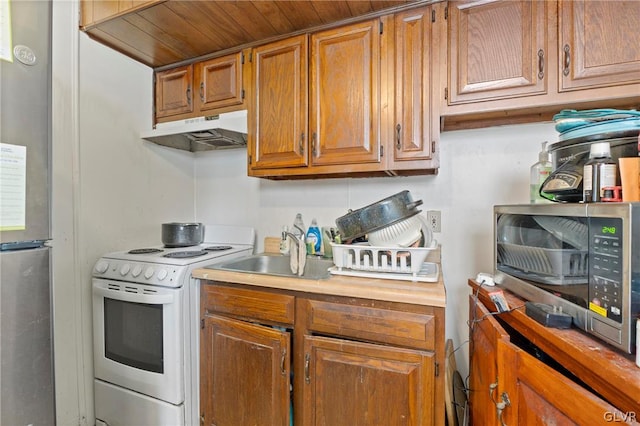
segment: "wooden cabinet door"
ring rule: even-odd
[[[481,0],[479,1],[451,2],[449,9],[449,75],[448,92],[449,104],[453,104],[538,94],[543,94],[547,92],[548,71],[546,65],[549,55],[547,25],[547,15],[553,3],[547,1]]]
[[[304,373],[304,425],[434,425],[434,386],[435,362],[433,352],[405,349],[329,338],[305,336],[304,349],[305,358]]]
[[[431,7],[425,7],[395,14],[395,90],[395,140],[393,155],[395,160],[423,160],[431,158],[432,150],[431,95],[431,30],[432,26]]]
[[[307,116],[308,100],[308,44],[306,34],[255,48],[253,63],[254,90],[253,129],[249,136],[250,170],[299,167],[308,165],[307,134],[308,120]]]
[[[309,117],[311,137],[311,165],[331,165],[380,162],[379,113],[380,68],[380,21],[377,19],[311,34],[310,85],[310,105]]]
[[[470,296],[470,317],[471,329],[469,399],[472,424],[493,425],[507,424],[512,425],[541,425],[545,424],[566,425],[607,424],[607,418],[624,419],[624,414],[594,394],[513,344],[509,335],[489,312],[482,303]]]
[[[167,117],[185,113],[189,113],[193,111],[193,91],[192,87],[193,75],[193,65],[187,65],[156,73],[155,90],[155,112],[156,118]]]
[[[470,334],[469,393],[468,391],[471,420],[470,424],[483,425],[499,425],[498,416],[493,399],[499,391],[499,379],[505,380],[498,365],[498,342],[509,342],[509,335],[497,322],[483,305],[473,297],[470,297],[469,321],[471,325]]]
[[[503,354],[506,380],[499,397],[496,392],[495,399],[509,401],[502,411],[500,420],[509,425],[540,425],[544,424],[563,425],[583,425],[610,424],[612,419],[632,419],[632,415],[626,415],[597,396],[543,363],[526,352],[510,343],[502,341],[498,343],[498,352]],[[510,378],[508,373],[514,373]]]
[[[197,98],[197,109],[201,111],[206,111],[236,105],[242,105],[244,100],[243,91],[243,75],[242,71],[243,57],[242,51],[237,53],[197,63],[195,64],[195,80],[198,92]]]
[[[221,426],[256,425],[289,425],[290,349],[290,333],[269,327],[252,324],[215,315],[205,315],[204,328],[201,332],[201,395],[200,404],[203,424]]]
[[[615,1],[589,1],[581,0],[567,1],[561,0],[559,4],[559,44],[561,65],[560,70],[561,91],[591,87],[601,87],[640,82],[640,4],[637,0]]]

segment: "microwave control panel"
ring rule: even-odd
[[[593,312],[622,324],[623,295],[622,278],[623,267],[622,233],[622,218],[595,218],[591,217],[589,221],[590,252],[589,261],[589,309]]]

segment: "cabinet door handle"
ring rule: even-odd
[[[189,85],[186,91],[187,103],[189,105],[191,105],[191,88]]]
[[[310,384],[310,377],[309,373],[310,367],[310,356],[308,353],[306,354],[305,355],[304,372],[305,380],[306,384]]]
[[[304,132],[302,133],[301,134],[299,144],[299,150],[301,155],[304,155],[305,149],[304,144],[305,136]]]
[[[494,391],[498,385],[497,379],[496,382],[489,384],[489,392],[491,400],[496,407],[497,416],[501,426],[507,426],[502,418],[503,411],[506,407],[510,406],[510,400],[508,394],[504,391],[500,396],[500,401],[496,401],[494,397]]]
[[[565,45],[563,51],[564,49],[564,65],[563,74],[564,76],[568,76],[570,71],[569,66],[570,68],[570,60],[571,62],[570,53],[570,49],[569,45]]]
[[[544,52],[541,48],[538,52],[538,68],[539,70],[538,77],[540,80],[544,78]]]
[[[401,124],[397,124],[396,129],[396,146],[397,150],[401,150]]]
[[[204,82],[201,82],[200,87],[200,98],[202,103],[204,103],[205,100],[204,95]]]
[[[283,349],[282,351],[280,365],[281,370],[281,374],[284,376],[286,376],[286,368],[285,370],[286,364],[286,356],[287,352],[286,349]]]
[[[498,386],[498,382],[496,379],[496,382],[492,383],[490,383],[489,388],[489,394],[491,399],[494,404],[496,403],[494,397],[494,391],[497,387]],[[497,380],[497,377],[496,378]]]
[[[319,150],[317,146],[317,134],[314,132],[312,136],[312,153],[314,157],[318,157],[318,154]]]

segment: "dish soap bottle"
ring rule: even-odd
[[[615,186],[617,178],[617,167],[616,163],[611,157],[609,141],[600,143],[593,143],[590,147],[589,159],[583,168],[583,200],[585,203],[596,202],[600,202],[603,194],[603,188]]]
[[[322,245],[322,237],[315,218],[313,218],[307,233],[306,239],[307,247],[307,254],[316,255],[321,255]]]
[[[540,187],[549,176],[552,170],[552,164],[550,161],[550,155],[546,147],[547,143],[546,141],[542,143],[542,147],[539,156],[539,161],[534,164],[530,170],[530,203],[534,204],[537,203],[545,203],[550,201],[540,195]]]

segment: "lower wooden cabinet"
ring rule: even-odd
[[[202,420],[206,425],[229,426],[249,424],[288,426],[293,412],[294,425],[444,425],[444,329],[444,308],[275,290],[203,280],[202,297],[201,366],[200,372],[201,392],[200,402]],[[292,322],[286,314],[295,298],[295,316]]]
[[[611,404],[589,387],[577,376],[572,374],[559,362],[536,346],[532,342],[510,326],[510,316],[494,317],[482,302],[471,295],[470,300],[470,361],[469,396],[471,425],[586,425],[609,424],[613,421],[637,424],[635,406],[622,410]],[[581,376],[593,379],[595,375],[609,376],[606,372],[596,370],[602,368],[594,353],[593,371],[581,369]],[[573,350],[582,352],[593,350],[593,345],[577,346]],[[619,380],[611,371],[611,380]],[[530,330],[537,326],[525,325],[518,321]],[[545,337],[541,336],[536,341],[544,341]],[[549,334],[560,330],[549,329]]]
[[[304,400],[305,406],[303,425],[433,425],[435,420],[433,415],[434,397],[433,387],[435,356],[433,352],[412,350],[358,342],[347,341],[340,339],[309,336],[305,338]]]
[[[245,425],[286,424],[289,417],[290,356],[291,337],[289,332],[214,315],[207,315],[204,319],[203,337],[201,349],[202,375],[208,379],[202,383],[202,394],[207,398],[201,398],[201,409],[206,424],[223,425]]]

